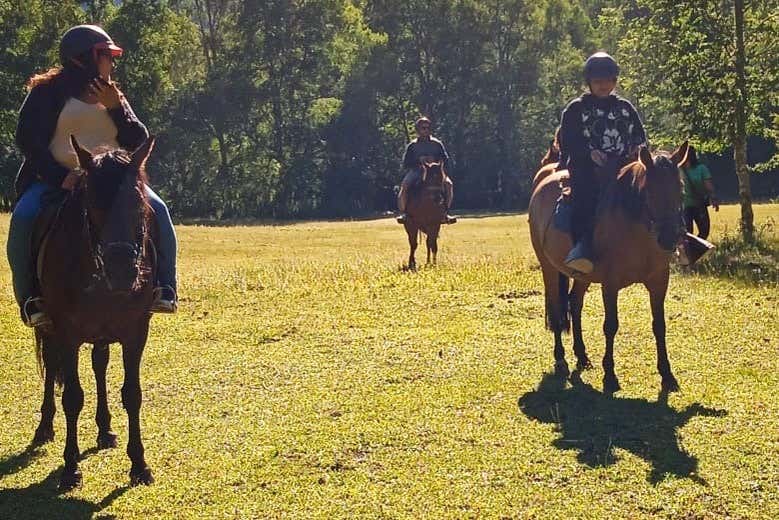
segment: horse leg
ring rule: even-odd
[[[128,436],[127,453],[131,461],[131,468],[130,473],[131,485],[143,484],[147,485],[153,483],[154,479],[151,470],[146,463],[144,456],[144,449],[141,438],[140,425],[140,411],[142,400],[142,393],[140,383],[140,363],[148,332],[148,320],[137,338],[122,343],[124,374],[124,381],[121,392],[123,405],[128,415]]]
[[[109,358],[109,345],[106,343],[97,343],[93,346],[92,353],[92,366],[96,381],[97,407],[95,420],[98,428],[97,445],[98,449],[116,448],[117,444],[117,435],[111,429],[111,415],[108,407],[107,398],[106,375]]]
[[[53,420],[56,410],[54,396],[55,376],[58,369],[55,359],[50,339],[44,335],[40,340],[42,343],[42,355],[44,375],[44,392],[43,401],[41,407],[41,417],[39,425],[36,429],[32,443],[35,447],[54,440]]]
[[[77,426],[79,415],[83,407],[84,393],[79,381],[78,368],[78,362],[79,350],[78,346],[68,346],[62,353],[62,361],[64,384],[62,403],[66,418],[66,441],[64,453],[65,462],[59,485],[60,491],[67,491],[79,486],[82,480],[82,476],[78,466],[80,455]]]
[[[406,229],[407,232],[410,249],[408,264],[408,268],[411,270],[416,270],[415,254],[418,244],[418,231],[416,228],[408,226]]]
[[[432,259],[432,264],[436,264],[437,248],[437,234],[434,232],[432,232],[426,236],[427,254],[427,263],[430,264]]]
[[[546,309],[546,321],[547,327],[554,333],[555,345],[554,343],[555,375],[562,377],[567,377],[570,373],[565,357],[564,347],[562,341],[562,333],[564,329],[564,320],[562,304],[560,296],[560,273],[550,265],[542,263],[542,270],[544,282]]]
[[[614,339],[619,328],[617,307],[618,295],[618,291],[605,283],[602,287],[602,294],[605,313],[605,317],[603,325],[603,331],[606,338],[606,347],[603,361],[604,377],[603,381],[604,393],[613,393],[620,390],[620,386],[614,370],[614,361],[613,357]]]
[[[577,370],[592,369],[592,365],[586,353],[586,348],[583,341],[581,321],[581,316],[585,295],[588,287],[590,283],[579,280],[575,280],[570,295],[570,303],[574,342],[572,347],[577,358]]]
[[[679,386],[677,381],[672,372],[667,353],[665,337],[666,331],[666,327],[664,315],[664,302],[667,291],[669,274],[667,270],[663,275],[656,280],[644,283],[650,294],[650,302],[652,314],[652,329],[655,337],[657,350],[657,369],[662,378],[661,389],[667,392],[674,392],[679,390]]]
[[[434,229],[434,231],[432,235],[432,239],[429,239],[432,252],[432,259],[434,266],[437,261],[437,250],[438,252],[437,240],[439,235],[440,225],[437,225]]]

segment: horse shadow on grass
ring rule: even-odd
[[[99,513],[106,508],[129,489],[129,486],[118,487],[97,503],[63,494],[58,493],[59,478],[63,465],[51,472],[43,481],[21,488],[12,488],[0,489],[0,519],[10,518],[21,519],[66,518],[70,520],[81,520],[94,519],[108,520],[116,518],[112,515],[100,515]],[[44,452],[39,448],[30,444],[25,450],[0,461],[0,482],[3,477],[17,473],[32,464]],[[82,453],[82,459],[97,452],[97,448],[93,448]]]
[[[679,412],[668,405],[667,394],[661,393],[656,402],[634,398],[623,398],[602,393],[582,381],[578,371],[572,374],[569,387],[567,381],[552,374],[545,374],[537,389],[521,396],[518,401],[519,408],[529,418],[555,425],[560,437],[552,444],[560,450],[577,450],[579,462],[591,467],[610,466],[619,460],[614,448],[626,450],[650,463],[652,468],[647,480],[656,485],[670,475],[682,478],[689,478],[706,486],[706,481],[697,475],[698,459],[683,448],[679,431],[694,416],[719,417],[726,415],[727,411],[708,408],[695,402]]]

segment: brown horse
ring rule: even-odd
[[[153,220],[145,192],[146,176],[144,166],[154,144],[152,137],[132,155],[119,151],[94,156],[71,138],[81,166],[85,172],[79,186],[67,195],[39,254],[39,279],[46,310],[54,324],[50,330],[36,331],[37,350],[45,375],[44,403],[36,437],[53,437],[52,419],[54,414],[53,387],[55,379],[63,384],[62,405],[66,416],[67,434],[64,454],[65,464],[60,480],[60,490],[68,490],[79,485],[82,479],[78,464],[80,453],[77,438],[77,421],[83,405],[84,394],[79,381],[78,366],[79,348],[84,343],[94,343],[93,363],[98,381],[98,446],[103,447],[115,445],[115,436],[110,430],[110,416],[106,405],[105,370],[108,360],[108,343],[118,342],[122,345],[124,372],[122,399],[129,421],[128,454],[131,460],[130,476],[132,484],[153,482],[152,473],[145,461],[140,431],[139,415],[142,397],[139,372],[142,353],[147,339],[153,295],[153,282],[156,266],[156,255],[152,240]]]
[[[602,179],[601,200],[596,218],[593,245],[596,256],[595,269],[591,274],[576,278],[569,293],[569,278],[574,275],[563,262],[572,245],[571,235],[556,228],[553,222],[556,202],[560,194],[559,182],[568,175],[566,171],[557,172],[542,180],[532,194],[529,209],[531,241],[542,269],[545,289],[547,326],[555,333],[554,353],[556,374],[567,376],[569,372],[560,334],[569,327],[569,314],[573,322],[574,348],[578,369],[590,368],[590,364],[582,338],[581,315],[585,292],[591,283],[601,283],[605,312],[603,329],[606,337],[606,351],[603,359],[604,377],[604,391],[611,393],[620,389],[614,370],[613,349],[615,336],[618,329],[617,300],[619,290],[635,283],[643,283],[649,292],[657,354],[657,367],[662,379],[662,388],[666,391],[678,391],[678,384],[672,373],[666,350],[664,305],[669,279],[669,260],[681,233],[681,185],[678,166],[686,154],[686,142],[670,156],[663,155],[652,157],[646,148],[640,148],[639,160],[626,165],[616,177],[617,165],[607,165],[604,171],[609,173]]]
[[[416,269],[415,252],[418,245],[418,238],[420,231],[426,235],[427,255],[427,262],[435,264],[438,249],[437,241],[441,225],[446,213],[446,205],[444,191],[446,176],[442,162],[425,162],[422,166],[422,174],[420,182],[410,188],[407,206],[407,218],[404,226],[407,233],[410,249],[408,268],[412,270]]]

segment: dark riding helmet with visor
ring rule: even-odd
[[[112,58],[122,56],[124,50],[115,44],[109,35],[100,27],[93,25],[81,25],[70,28],[63,36],[59,48],[60,60],[63,66],[68,66],[74,63],[82,68],[87,65],[78,61],[79,57],[91,51],[91,56],[94,63],[97,63],[98,54],[103,53],[109,54]]]
[[[585,81],[589,82],[596,79],[615,79],[619,76],[620,68],[616,61],[608,54],[604,52],[597,52],[589,57],[585,63],[583,71]]]

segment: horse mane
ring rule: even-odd
[[[540,164],[541,168],[550,164],[556,163],[559,161],[560,153],[556,150],[550,147],[547,152],[542,158]]]
[[[643,191],[646,185],[647,168],[641,161],[636,160],[619,169],[616,177],[608,176],[602,187],[601,203],[599,205],[600,211],[615,209],[622,210],[631,220],[640,220],[644,202]]]
[[[605,189],[603,208],[617,208],[621,209],[630,217],[635,220],[640,220],[645,200],[644,193],[647,182],[647,166],[638,159],[626,165],[619,170],[615,183],[609,183],[603,188]],[[670,158],[670,154],[666,152],[661,152],[653,158],[654,166],[661,168],[673,168],[673,164]],[[609,185],[614,185],[616,189],[609,189]]]
[[[112,202],[122,182],[127,168],[131,164],[132,156],[128,151],[120,150],[99,151],[93,158],[95,170],[100,172],[95,180],[94,187],[96,191],[98,200],[107,204]],[[135,178],[135,189],[142,203],[145,214],[149,214],[151,210],[145,187],[148,179],[144,163],[139,168]]]

